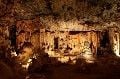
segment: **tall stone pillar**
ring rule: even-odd
[[[120,35],[117,28],[109,28],[109,35],[111,47],[113,52],[116,56],[120,57]]]

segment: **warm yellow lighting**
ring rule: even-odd
[[[114,52],[116,56],[120,57],[120,52],[119,47],[120,49],[119,44],[119,33],[115,33],[113,39],[113,52]]]
[[[32,63],[32,59],[29,59],[27,62],[27,64],[23,64],[22,66],[23,68],[28,69],[29,65]]]

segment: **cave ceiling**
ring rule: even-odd
[[[0,0],[0,25],[7,25],[5,24],[11,25],[15,24],[16,21],[21,20],[28,20],[33,19],[37,17],[40,17],[40,20],[44,23],[48,23],[48,25],[51,24],[47,22],[53,22],[51,23],[56,24],[57,27],[57,23],[62,22],[63,22],[63,25],[65,21],[67,23],[72,22],[77,22],[79,26],[79,24],[86,24],[91,26],[92,25],[99,25],[104,24],[106,25],[111,23],[112,22],[113,24],[118,23],[119,25],[120,15],[120,1],[118,0]]]

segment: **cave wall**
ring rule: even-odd
[[[34,46],[38,48],[42,46],[40,42],[40,41],[44,40],[48,40],[47,38],[49,38],[50,38],[51,42],[53,42],[52,36],[50,37],[48,37],[48,36],[52,35],[48,33],[49,34],[39,33],[42,32],[38,29],[44,28],[51,31],[58,31],[59,28],[59,30],[68,31],[92,31],[90,30],[99,31],[104,31],[102,30],[107,29],[110,27],[118,27],[118,31],[119,29],[119,21],[120,15],[119,11],[120,1],[118,0],[0,0],[0,12],[1,10],[0,17],[0,42],[0,46],[4,47],[5,49],[11,45],[12,44],[11,39],[15,39],[12,37],[16,36],[16,44],[27,42],[31,42]],[[16,33],[12,34],[12,36],[10,32],[12,28],[16,27]],[[93,33],[93,38],[96,38],[94,34]],[[46,38],[44,39],[42,39],[44,35]],[[21,36],[21,31],[24,31]],[[98,39],[91,39],[96,41]],[[52,45],[53,43],[49,44],[54,48]],[[96,42],[94,45],[96,46]]]

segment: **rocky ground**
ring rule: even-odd
[[[34,78],[30,78],[33,79],[40,79],[38,78],[40,77],[36,78],[35,77],[37,75],[41,74],[39,73],[44,74],[44,77],[45,75],[47,79],[104,79],[108,78],[113,79],[119,79],[120,71],[119,67],[120,65],[120,59],[118,57],[114,56],[107,56],[103,57],[98,57],[98,59],[94,62],[96,63],[90,64],[86,63],[82,60],[81,59],[77,61],[77,63],[73,65],[74,64],[62,64],[58,62],[56,63],[45,65],[39,70],[40,69],[34,70],[33,74],[34,73],[36,73],[36,75],[34,75]]]
[[[20,66],[16,66],[17,70],[16,71],[13,65],[12,68],[9,64],[2,61],[0,63],[0,79],[26,79],[24,78],[29,79],[108,79],[106,78],[111,79],[119,79],[120,75],[120,59],[114,56],[109,56],[111,57],[102,57],[98,58],[94,64],[90,64],[86,63],[82,60],[78,60],[76,64],[72,65],[74,64],[63,64],[58,62],[56,63],[48,63],[43,65],[39,65],[34,63],[32,67],[30,68],[29,69],[28,73],[25,72],[27,71],[22,70],[22,67],[20,70]],[[36,65],[38,66],[35,66]]]
[[[101,61],[97,63],[93,64],[86,64],[76,65],[78,64],[74,65],[62,65],[54,67],[50,67],[52,68],[52,74],[51,72],[48,76],[48,79],[119,79],[120,71],[119,67],[120,65],[119,61],[113,60],[108,59],[107,62],[105,59],[101,59]]]

